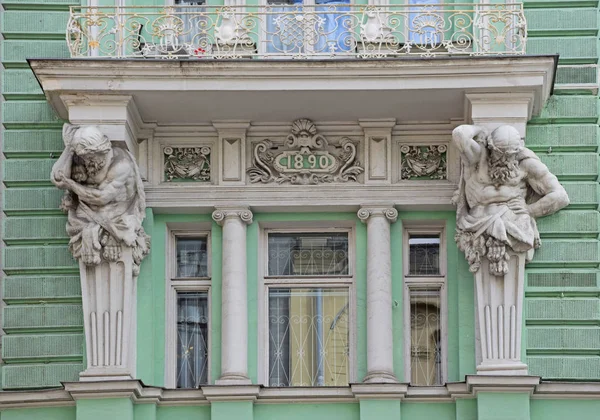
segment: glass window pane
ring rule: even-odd
[[[208,362],[208,296],[206,292],[186,292],[177,294],[177,365],[176,388],[196,388],[202,384],[207,384]]]
[[[282,387],[293,386],[347,386],[349,379],[349,339],[350,323],[348,290],[315,288],[311,289],[277,289],[269,289],[269,385]]]
[[[332,276],[349,274],[348,241],[348,233],[271,233],[268,237],[268,275],[273,276]]]
[[[425,386],[442,385],[441,358],[441,331],[440,308],[440,289],[436,290],[411,290],[410,295],[411,348],[411,384]]]
[[[409,238],[409,275],[440,275],[440,239],[439,235],[413,235],[411,234]]]
[[[177,244],[176,248],[177,260],[177,272],[176,277],[180,278],[193,277],[208,277],[208,262],[207,237],[180,237],[176,239]]]

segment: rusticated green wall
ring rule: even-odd
[[[5,188],[2,199],[4,212],[2,262],[5,272],[2,289],[5,305],[1,322],[5,333],[2,342],[2,389],[22,389],[58,386],[60,381],[76,380],[83,361],[81,302],[77,267],[66,249],[65,217],[58,209],[61,193],[48,182],[50,168],[62,149],[61,122],[54,116],[25,61],[27,57],[68,58],[64,32],[69,5],[78,5],[80,0],[3,0],[2,33],[5,38],[0,53],[3,66],[1,84],[5,102],[2,107],[4,160],[2,174]],[[598,281],[599,250],[598,189],[598,96],[587,85],[596,83],[598,56],[598,0],[526,0],[530,37],[527,51],[532,54],[560,54],[556,91],[541,116],[533,120],[528,128],[527,143],[558,176],[568,190],[572,203],[569,208],[539,222],[544,244],[527,271],[526,329],[525,340],[530,372],[551,379],[587,380],[600,378],[600,288]],[[455,317],[454,323],[463,333],[450,337],[451,354],[458,354],[449,369],[450,377],[457,381],[473,371],[474,340],[465,332],[472,331],[472,317]],[[156,357],[152,366],[142,358],[140,372],[144,380],[158,384],[163,371]],[[463,307],[472,304],[472,296],[449,288],[449,294]],[[546,414],[540,402],[534,400],[531,405],[532,418]],[[0,418],[28,418],[10,410],[1,414]],[[396,370],[401,373],[402,365],[397,361],[403,347],[396,345]],[[167,409],[160,408],[156,418],[168,418]],[[394,337],[403,336],[397,321],[394,325]],[[153,351],[155,356],[165,352],[161,342]],[[473,413],[473,405],[461,403],[465,412]],[[419,409],[407,406],[401,409],[405,415]],[[255,408],[256,413],[266,413],[274,408]],[[138,5],[160,0],[135,0]],[[398,223],[391,228],[396,232],[402,226]],[[401,293],[395,285],[394,295]],[[365,370],[359,363],[359,374]],[[557,409],[570,406],[557,404]],[[249,236],[255,234],[251,226]]]
[[[589,86],[597,83],[598,45],[598,1],[558,0],[525,0],[529,32],[528,54],[560,54],[555,92],[540,116],[532,120],[528,126],[526,142],[558,177],[569,193],[571,204],[567,209],[538,221],[543,244],[527,270],[526,297],[525,307],[526,325],[525,337],[527,360],[531,374],[539,375],[546,379],[594,380],[600,379],[600,285],[598,281],[599,248],[598,177],[598,96]]]
[[[62,150],[61,122],[55,117],[25,60],[29,57],[68,57],[68,51],[64,38],[69,5],[79,5],[79,0],[3,0],[2,33],[5,39],[1,48],[2,72],[2,92],[5,101],[2,108],[4,161],[2,175],[5,188],[2,199],[5,215],[2,227],[4,243],[2,258],[5,274],[2,284],[5,305],[2,316],[2,326],[5,334],[2,340],[2,389],[20,389],[58,386],[60,381],[75,381],[82,369],[83,347],[81,302],[78,269],[66,248],[65,217],[58,208],[62,193],[51,185],[49,178],[50,168]],[[2,412],[2,418],[30,418],[14,416]],[[61,415],[55,418],[69,419]]]

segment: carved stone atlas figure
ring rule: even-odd
[[[531,150],[525,147],[518,131],[512,126],[500,126],[489,135],[482,126],[462,125],[453,130],[453,142],[461,154],[462,164],[459,187],[453,199],[457,207],[457,232],[455,238],[459,247],[465,254],[470,266],[470,271],[475,273],[480,269],[482,257],[487,257],[490,263],[490,274],[498,276],[508,274],[509,249],[517,253],[526,252],[528,262],[532,259],[534,250],[541,244],[535,219],[555,213],[569,204],[567,193],[557,179]]]
[[[149,251],[149,239],[142,227],[145,209],[145,195],[138,168],[133,156],[126,150],[112,147],[109,139],[95,126],[83,126],[79,127],[65,124],[63,130],[65,149],[52,169],[51,180],[58,188],[66,190],[61,208],[68,213],[67,231],[70,237],[69,248],[75,258],[80,260],[86,265],[99,265],[103,259],[107,261],[117,261],[121,256],[121,246],[132,247],[134,276],[138,275],[140,262]]]

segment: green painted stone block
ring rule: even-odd
[[[598,76],[598,69],[595,67],[573,66],[559,66],[556,73],[556,79],[555,83],[559,85],[562,84],[595,84]]]
[[[478,420],[530,420],[530,405],[530,397],[527,392],[515,393],[509,393],[479,392],[477,395],[477,402]]]
[[[530,9],[525,11],[529,31],[544,30],[544,31],[573,30],[597,30],[598,25],[598,21],[597,17],[598,13],[597,9],[591,8],[551,8],[547,9]]]
[[[53,164],[57,160],[43,159],[12,159],[4,161],[4,181],[39,181],[50,182],[50,175]]]
[[[547,165],[549,170],[560,179],[568,179],[572,178],[577,179],[595,180],[598,175],[598,155],[595,153],[574,153],[570,154],[564,153],[537,153],[541,161]]]
[[[43,95],[43,92],[38,83],[35,77],[31,71],[26,69],[9,69],[2,72],[2,93],[6,95],[10,94],[15,95],[19,94],[20,95]]]
[[[568,96],[554,95],[547,102],[539,117],[536,117],[532,120],[538,122],[546,120],[551,121],[555,119],[564,120],[590,120],[589,123],[596,123],[598,116],[598,98],[594,96]]]
[[[45,420],[76,420],[76,416],[75,407],[40,407],[38,408],[22,408],[4,409],[2,412],[2,420],[30,420],[34,419]]]
[[[600,321],[600,300],[591,298],[528,298],[526,301],[526,319],[534,321],[555,321],[559,322],[564,320],[583,321]]]
[[[62,238],[67,239],[68,237],[65,226],[67,220],[66,216],[49,216],[37,218],[29,218],[9,217],[4,220],[4,239],[55,239]]]
[[[73,6],[77,6],[81,5],[81,0],[4,0],[0,2],[1,4],[8,5],[31,5],[35,8],[35,5],[50,5]]]
[[[77,269],[78,267],[66,245],[60,245],[56,246],[8,246],[4,248],[4,269],[7,271],[28,269],[41,270],[53,268],[66,269]]]
[[[598,148],[599,129],[597,125],[593,124],[584,124],[578,125],[568,124],[550,124],[548,125],[529,125],[527,129],[525,142],[527,147],[539,149],[552,147],[553,149],[560,148]]]
[[[60,124],[61,120],[56,116],[49,104],[45,101],[7,101],[3,107],[3,113],[4,123],[7,124],[13,123],[14,124]]]
[[[100,419],[123,420],[134,420],[134,411],[132,399],[126,398],[105,398],[103,399],[77,399],[76,404],[77,420],[96,420]]]
[[[79,380],[79,373],[84,370],[82,363],[51,363],[49,364],[34,364],[12,365],[4,365],[2,368],[3,389],[19,389],[49,387],[60,387],[62,382],[73,382]]]
[[[570,419],[574,417],[578,420],[597,420],[600,412],[600,399],[574,399],[566,397],[567,398],[554,400],[546,399],[531,399],[531,420],[561,420]]]
[[[526,335],[527,341],[527,348],[538,350],[542,349],[559,350],[588,349],[592,350],[600,348],[600,328],[596,327],[528,327]]]
[[[52,34],[63,35],[65,34],[69,16],[69,12],[55,11],[25,11],[21,10],[13,11],[10,10],[3,13],[2,24],[2,33],[5,35],[38,34]]]
[[[35,277],[13,276],[6,276],[3,281],[3,297],[5,301],[28,299],[43,299],[47,300],[56,299],[81,298],[81,293],[80,278],[77,276],[45,276]]]
[[[359,403],[330,403],[328,404],[294,404],[294,409],[290,411],[290,406],[283,404],[258,404],[254,405],[254,417],[256,420],[267,419],[305,420],[307,419],[314,420],[360,420],[361,418]],[[160,420],[170,420],[170,417],[159,417]],[[212,418],[209,420],[216,420]]]
[[[526,50],[527,54],[538,54],[540,55],[555,54],[560,54],[560,62],[567,62],[576,60],[579,62],[588,62],[592,63],[598,60],[598,49],[595,37],[584,36],[580,37],[550,37],[528,38]]]
[[[62,131],[58,129],[56,130],[5,130],[3,134],[4,138],[4,152],[11,153],[54,153],[55,157],[62,152],[64,145],[62,137]]]
[[[543,288],[544,289],[554,289],[565,290],[583,288],[599,288],[598,277],[599,273],[592,271],[571,271],[535,272],[528,270],[526,272],[526,284],[527,290],[535,291],[535,289]]]
[[[215,420],[211,418],[211,408],[208,404],[203,406],[158,406],[156,413],[156,420],[190,419],[199,420]],[[290,418],[286,414],[286,419]]]
[[[599,186],[596,182],[561,182],[568,194],[570,201],[570,207],[579,206],[588,206],[593,208],[597,208],[599,200],[598,190]]]
[[[456,410],[454,404],[443,403],[429,404],[401,402],[401,419],[425,419],[448,420],[455,420]],[[390,418],[392,417],[374,417],[374,419]],[[361,414],[361,420],[363,418]]]
[[[596,356],[565,356],[530,356],[526,358],[528,366],[529,374],[540,376],[547,380],[549,379],[596,380],[600,377],[600,357]]]
[[[4,210],[8,211],[27,210],[55,210],[59,208],[63,194],[63,191],[53,187],[47,187],[43,188],[9,188],[4,191]]]
[[[4,361],[9,361],[13,359],[44,359],[49,360],[68,357],[73,358],[79,358],[83,357],[83,342],[84,336],[80,333],[71,333],[73,334],[19,335],[5,335],[2,339],[2,356]]]
[[[571,234],[575,236],[579,234],[586,233],[597,234],[600,230],[600,214],[596,211],[572,211],[564,210],[550,216],[538,219],[537,223],[540,232],[544,234],[556,233],[559,234]]]
[[[3,42],[2,55],[2,60],[4,64],[26,64],[26,59],[31,58],[68,58],[70,55],[66,41],[62,40],[6,40]]]
[[[552,240],[548,239],[542,241],[542,247],[536,251],[532,264],[534,263],[537,265],[561,263],[565,265],[572,263],[598,263],[600,260],[598,253],[598,242],[594,240]]]
[[[40,305],[12,305],[4,307],[3,316],[3,328],[9,330],[17,329],[48,328],[83,328],[83,323],[82,306],[79,304],[44,304]]]

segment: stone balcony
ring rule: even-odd
[[[194,6],[72,7],[67,28],[67,39],[72,59],[85,57],[187,59],[333,59],[338,58],[373,59],[409,56],[425,57],[523,55],[526,47],[527,29],[522,3],[476,4],[443,3],[432,5],[361,5],[345,3],[341,1],[310,6],[299,4],[251,6],[229,5],[223,6]]]

